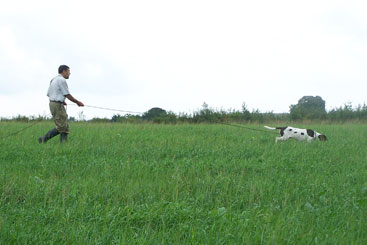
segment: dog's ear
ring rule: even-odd
[[[319,135],[318,137],[320,141],[327,141],[327,137],[324,135]]]

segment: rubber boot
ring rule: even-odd
[[[45,136],[41,137],[38,138],[38,142],[41,143],[45,143],[52,138],[58,135],[59,133],[56,129],[55,127],[54,129],[52,129],[45,134]]]
[[[66,133],[61,133],[60,136],[60,143],[66,143],[68,140],[68,134]]]

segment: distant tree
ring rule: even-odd
[[[363,117],[358,117],[358,115],[360,115],[362,111],[360,106],[355,109],[354,110],[351,103],[347,103],[343,105],[345,106],[340,106],[339,108],[335,108],[329,111],[328,116],[328,117],[330,120],[339,121],[344,121],[352,119],[356,119],[356,118],[360,119]]]
[[[124,115],[116,114],[114,115],[113,115],[110,121],[112,122],[125,123],[136,123],[141,122],[141,116],[137,115],[127,114]]]
[[[167,112],[163,109],[157,107],[153,107],[155,108],[152,108],[143,114],[142,118],[145,120],[153,120],[153,119],[165,117],[167,114]]]
[[[291,105],[290,108],[290,115],[292,119],[320,119],[325,117],[326,115],[325,102],[320,96],[303,96],[298,102],[296,105]]]
[[[116,114],[112,116],[111,121],[112,122],[119,122],[123,121],[124,117],[119,114]]]
[[[251,114],[245,102],[244,101],[242,105],[242,109],[243,119],[246,120],[250,120],[251,116]]]
[[[200,110],[193,113],[193,119],[192,117],[193,122],[200,123],[204,122],[208,122],[212,123],[215,122],[222,121],[226,115],[226,113],[222,111],[219,111],[209,107],[209,105],[205,102],[204,102],[201,109]]]
[[[93,123],[107,123],[111,122],[111,120],[107,118],[93,118],[89,120],[88,121],[88,122]]]
[[[17,117],[13,117],[12,121],[13,119],[13,121],[22,122],[28,122],[29,120],[29,118],[25,116],[19,115],[15,116]]]

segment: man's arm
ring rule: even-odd
[[[71,101],[75,103],[79,106],[84,106],[84,104],[80,101],[79,101],[72,96],[71,94],[68,94],[64,96],[67,98]]]

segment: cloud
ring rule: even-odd
[[[44,62],[38,57],[28,53],[20,46],[15,34],[9,27],[5,26],[0,26],[0,33],[3,33],[0,37],[0,69],[2,76],[0,86],[0,90],[2,94],[7,94],[16,93],[32,89],[40,89],[36,84],[32,83],[32,79],[30,79],[30,75],[36,74],[44,70],[46,66]]]
[[[3,75],[0,87],[0,93],[5,94],[15,94],[32,90],[47,90],[48,83],[57,73],[58,66],[62,64],[66,64],[71,67],[73,74],[70,80],[76,80],[74,87],[77,91],[107,93],[123,93],[128,91],[128,86],[123,86],[123,76],[121,68],[111,63],[108,58],[104,57],[95,49],[87,44],[83,44],[83,39],[77,38],[71,41],[70,37],[64,38],[65,33],[59,32],[58,28],[54,29],[41,22],[34,21],[34,25],[30,28],[23,25],[28,18],[26,17],[21,21],[20,17],[17,22],[7,25],[0,26],[0,30],[3,34],[0,38],[0,63]],[[104,86],[112,82],[115,86]]]
[[[70,65],[72,74],[69,81],[69,86],[73,95],[90,99],[87,104],[98,105],[107,102],[125,109],[141,111],[156,106],[175,111],[188,111],[200,107],[205,100],[210,106],[239,109],[244,101],[252,108],[268,111],[284,112],[304,95],[321,95],[327,104],[336,106],[350,100],[354,103],[364,103],[367,72],[365,68],[367,64],[366,16],[362,10],[366,4],[354,0],[347,4],[339,1],[310,1],[306,3],[295,1],[188,1],[183,2],[171,1],[67,1],[62,5],[49,1],[24,2],[24,4],[6,3],[1,7],[0,46],[0,69],[2,76],[0,84],[0,95],[20,98],[22,93],[45,94],[50,80],[56,74],[59,64]]]

